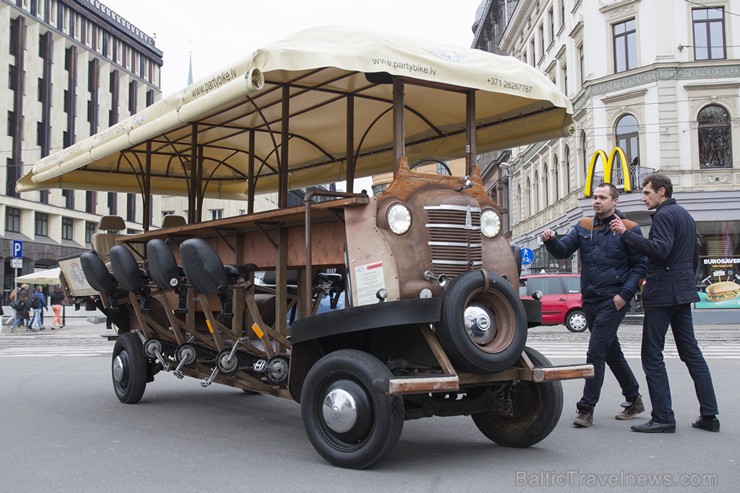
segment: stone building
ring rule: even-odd
[[[114,214],[122,216],[131,231],[141,230],[141,197],[133,194],[89,192],[59,189],[19,194],[15,190],[15,182],[41,158],[100,131],[142,109],[160,98],[160,72],[163,61],[154,39],[98,1],[92,0],[0,0],[0,100],[4,101],[0,140],[0,224],[0,267],[4,294],[13,287],[14,275],[55,266],[57,259],[89,249],[91,239],[101,215]],[[22,269],[11,269],[11,246],[13,240],[23,241]]]
[[[592,215],[591,200],[584,197],[587,169],[595,152],[602,149],[608,155],[617,145],[624,151],[633,192],[621,195],[618,208],[642,225],[644,234],[649,231],[650,217],[640,199],[641,182],[645,175],[658,170],[668,175],[674,183],[674,196],[697,220],[702,265],[696,279],[700,292],[708,283],[737,278],[740,255],[740,0],[539,0],[517,2],[512,13],[510,0],[484,0],[481,4],[474,47],[489,49],[490,39],[498,39],[498,49],[540,69],[573,101],[575,130],[571,137],[513,149],[505,170],[489,171],[491,189],[500,188],[504,174],[510,196],[511,242],[536,251],[532,271],[578,271],[578,258],[559,260],[550,257],[537,238],[548,227],[564,235],[583,215]],[[624,190],[625,174],[617,161],[612,181]],[[594,186],[603,178],[604,161],[600,157],[595,164]],[[496,22],[505,4],[510,14],[507,22]],[[696,308],[709,310],[708,303],[701,302]]]

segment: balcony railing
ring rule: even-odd
[[[629,166],[629,172],[631,185],[633,190],[641,190],[643,181],[646,177],[654,173],[656,169],[642,166]],[[615,167],[612,172],[611,183],[619,189],[624,188],[624,173],[622,167]],[[604,172],[594,172],[593,177],[593,188],[604,180]]]

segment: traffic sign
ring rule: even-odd
[[[19,269],[23,267],[23,259],[21,258],[11,258],[10,261],[10,267],[14,269]]]
[[[521,255],[522,263],[523,265],[527,265],[531,264],[534,260],[535,256],[534,252],[531,249],[527,248],[522,248],[521,251]]]
[[[17,258],[22,258],[23,254],[22,255],[23,243],[21,240],[13,240],[12,243],[12,257]]]

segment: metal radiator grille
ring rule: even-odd
[[[435,275],[444,275],[451,279],[472,269],[482,267],[482,249],[480,225],[480,208],[465,206],[441,205],[439,206],[425,206],[428,218],[427,228],[429,233],[429,239],[428,243],[433,261]]]

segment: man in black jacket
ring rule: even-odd
[[[599,399],[605,372],[605,364],[609,367],[617,379],[626,400],[622,405],[624,409],[614,417],[620,420],[627,420],[644,411],[638,383],[623,354],[617,335],[617,331],[639,286],[640,279],[644,277],[647,261],[644,256],[629,248],[610,228],[609,223],[620,214],[616,209],[619,193],[613,185],[601,183],[593,191],[593,204],[595,217],[582,219],[563,239],[556,239],[554,231],[548,229],[542,233],[541,237],[547,250],[556,258],[567,258],[579,249],[581,253],[581,289],[584,312],[591,335],[587,352],[587,362],[594,365],[594,378],[585,380],[583,396],[576,405],[578,411],[573,423],[576,427],[587,427],[592,425],[594,408]],[[641,235],[639,226],[635,223],[624,219],[635,235]]]
[[[668,378],[663,359],[663,352],[667,330],[670,323],[680,358],[685,363],[694,382],[695,389],[700,405],[700,417],[691,425],[696,428],[718,432],[721,425],[716,417],[718,410],[710,372],[695,338],[690,304],[699,300],[694,277],[699,261],[696,227],[692,217],[672,197],[672,183],[667,176],[655,173],[644,180],[642,200],[649,210],[655,210],[648,239],[632,233],[619,221],[612,221],[611,229],[620,234],[627,244],[648,257],[646,284],[643,289],[643,304],[645,311],[641,356],[653,408],[651,420],[643,424],[632,426],[633,431],[651,433],[675,433],[675,422]]]

